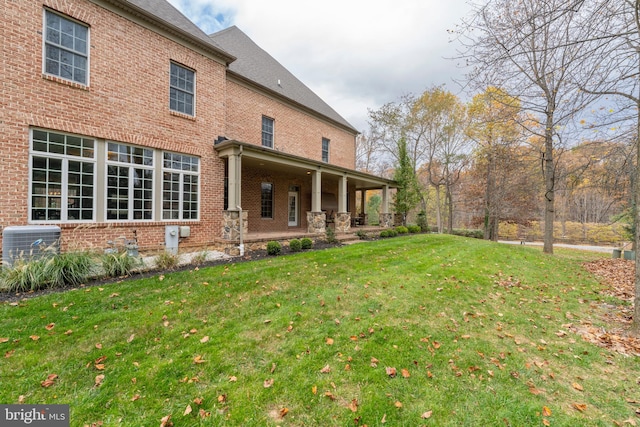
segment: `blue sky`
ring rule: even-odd
[[[453,29],[470,10],[466,0],[368,0],[326,0],[319,2],[294,0],[168,0],[207,33],[212,33],[233,25],[237,26],[323,99],[360,131],[368,130],[367,109],[377,109],[387,102],[396,101],[403,95],[409,93],[419,94],[434,85],[444,85],[455,94],[461,90],[452,79],[462,74],[454,61],[447,59],[455,55],[456,43],[451,43],[447,30]]]

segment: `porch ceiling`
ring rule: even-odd
[[[357,190],[380,189],[387,185],[391,188],[396,188],[395,181],[337,166],[274,150],[269,148],[232,140],[227,140],[213,146],[221,158],[226,158],[232,155],[240,155],[242,159],[242,167],[252,167],[280,172],[284,172],[305,175],[310,175],[315,171],[321,171],[323,180],[337,180],[341,177],[346,176],[349,183],[355,184]]]

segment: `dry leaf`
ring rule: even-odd
[[[329,398],[329,399],[333,401],[337,399],[336,398],[330,391],[326,391],[324,395]]]
[[[173,426],[173,424],[170,420],[171,418],[171,414],[169,414],[161,419],[161,422],[160,427],[169,427]]]
[[[544,419],[543,418],[542,422],[544,426],[549,427],[551,426],[550,422],[548,421],[550,420]]]
[[[135,334],[131,334],[129,338],[127,339],[127,343],[131,343],[134,339],[135,338]]]
[[[227,400],[227,396],[226,394],[222,394],[217,397],[218,402],[221,403],[225,403]]]
[[[279,414],[280,418],[284,418],[287,414],[289,412],[288,408],[284,407],[279,412]]]
[[[583,391],[584,390],[582,386],[581,385],[577,383],[573,383],[572,386],[575,389],[579,391]]]
[[[201,398],[196,398],[192,401],[197,405],[201,405],[203,401],[203,399]]]
[[[0,343],[5,343],[9,341],[10,340],[9,338],[1,337],[0,338]]]
[[[235,376],[230,376],[229,378],[229,382],[235,382],[237,381],[237,377]]]
[[[64,332],[64,335],[68,335],[67,336],[72,334],[73,332],[72,330],[68,330]]]
[[[432,415],[432,411],[430,410],[431,411],[424,412],[421,416],[422,419],[429,419]]]
[[[206,362],[202,357],[201,355],[197,355],[193,360],[194,360],[194,364],[201,364]]]
[[[587,409],[587,405],[586,404],[578,403],[573,403],[572,406],[577,410],[581,412],[583,412]]]
[[[41,386],[45,388],[47,388],[54,384],[55,380],[59,377],[58,376],[57,374],[49,374],[47,377],[47,379],[41,382]]]
[[[386,374],[391,378],[395,378],[397,374],[396,368],[392,367],[386,367],[385,370],[386,370]]]
[[[40,339],[40,337],[36,335],[31,335],[30,338],[34,341],[36,341]]]
[[[329,345],[333,345],[334,341],[332,338],[327,338],[326,340],[326,344]]]
[[[132,403],[133,401],[137,401],[140,397],[140,396],[141,395],[137,394],[135,395],[131,398]]]
[[[353,399],[349,405],[347,406],[352,412],[356,412],[358,408],[358,403],[357,399]]]
[[[315,396],[317,393],[317,386],[313,385],[315,386],[312,386],[312,392]]]
[[[410,374],[408,370],[403,368],[402,370],[401,368],[401,373],[404,378],[409,378],[410,376]]]
[[[98,370],[103,370],[105,369],[105,365],[103,364],[95,364],[94,367]]]
[[[274,382],[274,380],[275,379],[272,378],[264,380],[263,385],[264,388],[268,388],[272,386]]]
[[[329,373],[331,372],[331,368],[329,364],[325,365],[320,371],[322,373]]]
[[[192,409],[191,405],[188,404],[184,411],[183,416],[189,415],[192,411]]]
[[[399,401],[396,401],[394,404],[395,407],[398,408],[402,408],[403,404]]]
[[[552,413],[551,409],[546,406],[543,406],[542,412],[543,416],[547,417],[552,415]]]
[[[95,348],[100,349],[102,349],[102,344],[100,343],[96,343],[95,346]]]
[[[55,327],[55,323],[51,323],[47,325],[46,324],[45,329],[50,331],[51,330]]]
[[[200,409],[199,412],[199,416],[203,419],[208,417],[211,416],[211,412]]]
[[[378,363],[379,363],[379,360],[374,357],[371,357],[371,367],[372,367],[376,368]]]
[[[102,383],[105,377],[105,375],[104,374],[100,374],[95,377],[95,381],[94,383],[95,387],[99,387]]]
[[[200,340],[201,343],[205,343],[209,341],[209,336],[206,336],[201,339]]]

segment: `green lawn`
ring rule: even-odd
[[[568,330],[570,324],[591,321],[598,326],[600,303],[611,299],[600,294],[601,285],[580,267],[582,262],[603,255],[566,251],[548,257],[537,249],[441,235],[417,235],[356,244],[338,248],[176,273],[54,294],[0,306],[0,403],[70,403],[72,426],[158,426],[167,415],[175,426],[606,426],[640,421],[634,414],[640,403],[638,358],[617,355],[588,343]],[[58,377],[42,385],[51,373]]]

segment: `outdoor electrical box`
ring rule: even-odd
[[[179,238],[179,226],[165,226],[165,248],[166,252],[176,255],[178,254]]]
[[[179,237],[184,238],[190,237],[190,226],[180,226],[179,229]]]

